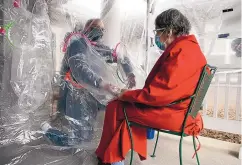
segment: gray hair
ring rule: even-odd
[[[179,10],[175,9],[169,9],[165,11],[158,15],[155,21],[156,30],[157,29],[163,29],[167,32],[172,31],[174,35],[188,35],[191,29],[191,25],[189,21]]]
[[[86,30],[90,28],[94,25],[98,23],[99,21],[103,21],[101,19],[97,18],[92,18],[94,19],[89,19],[86,23],[84,29]]]

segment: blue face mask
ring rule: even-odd
[[[165,50],[165,46],[163,42],[162,44],[160,41],[160,36],[155,36],[155,42],[158,48],[164,51]]]

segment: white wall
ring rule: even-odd
[[[222,69],[226,69],[227,68],[228,70],[235,69],[241,69],[241,59],[242,59],[241,57],[237,57],[233,51],[231,49],[231,43],[233,39],[218,39],[215,43],[213,49],[213,50],[209,56],[207,56],[208,63]],[[205,49],[207,49],[206,46]]]

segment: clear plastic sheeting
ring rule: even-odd
[[[38,0],[34,1],[22,0],[14,0],[1,3],[2,25],[1,43],[4,58],[1,76],[0,133],[0,164],[6,165],[21,164],[27,165],[38,164],[51,164],[55,165],[62,164],[98,164],[94,152],[99,142],[103,124],[105,105],[119,95],[122,89],[132,89],[141,88],[144,84],[145,74],[142,68],[143,63],[142,58],[144,51],[144,33],[145,3],[143,2],[141,14],[139,9],[135,14],[126,8],[129,3],[122,3],[122,10],[118,11],[114,10],[120,2],[116,1],[99,2],[97,9],[93,11],[91,4],[74,1]],[[99,22],[92,20],[88,24],[87,20],[101,18]],[[114,19],[113,14],[120,20],[118,25]],[[125,13],[125,17],[121,16],[121,12]],[[109,22],[112,17],[113,22]],[[137,58],[141,59],[137,63]]]
[[[31,13],[24,8],[25,4],[23,0],[22,6],[10,8],[12,7],[7,8],[15,14],[6,14],[4,18],[4,23],[7,24],[12,23],[12,25],[6,33],[6,40],[9,40],[9,45],[11,48],[12,57],[11,84],[14,91],[19,98],[18,101],[18,106],[22,109],[32,111],[36,110],[40,106],[45,102],[50,91],[51,87],[52,76],[53,71],[51,67],[52,63],[52,58],[51,41],[52,37],[50,27],[50,23],[49,18],[47,14],[47,9],[48,7],[46,3],[41,1],[36,1],[36,5],[32,8],[33,12]]]
[[[126,89],[130,88],[128,86],[129,82],[128,81],[128,75],[125,70],[125,66],[130,66],[132,69],[132,73],[135,75],[136,79],[135,87],[133,88],[140,88],[138,89],[143,88],[146,77],[145,78],[146,73],[145,72],[143,67],[142,69],[142,65],[137,65],[137,56],[140,54],[131,54],[134,53],[130,51],[128,47],[128,46],[125,45],[125,43],[120,43],[120,45],[118,45],[117,52],[118,57],[117,58],[117,62],[116,75],[118,76],[118,80],[125,84]]]
[[[222,11],[227,8],[231,5],[229,1],[222,1],[214,0],[212,1],[208,1],[197,3],[197,1],[191,1],[190,3],[186,1],[182,1],[182,7],[181,9],[187,17],[188,17],[192,24],[193,32],[197,37],[200,44],[200,46],[202,50],[206,56],[209,56],[213,50],[215,43],[218,38],[218,36],[224,23],[224,18],[226,18],[223,13]]]
[[[87,90],[95,95],[100,94],[101,90],[103,94],[103,97],[107,96],[107,100],[113,99],[106,95],[117,92],[118,95],[119,91],[110,91],[110,93],[104,89],[106,88],[101,86],[109,85],[113,87],[121,87],[116,75],[115,70],[111,65],[108,65],[108,63],[112,63],[115,59],[113,59],[112,53],[113,53],[111,49],[107,48],[108,49],[103,48],[98,45],[97,44],[94,48],[91,44],[88,39],[84,38],[80,36],[71,36],[76,38],[72,41],[71,40],[66,53],[66,56],[63,62],[64,62],[69,66],[72,76],[76,80],[78,84],[81,84],[83,88],[87,89]],[[128,61],[126,63],[120,65],[127,65],[126,67],[131,74],[132,71],[130,67]],[[69,82],[74,81],[73,79]],[[101,101],[103,100],[98,100]]]
[[[0,112],[0,127],[1,135],[0,142],[3,146],[13,142],[16,142],[20,144],[25,144],[37,139],[41,136],[39,125],[42,120],[48,120],[48,117],[46,117],[44,111],[38,110],[47,100],[51,92],[51,83],[53,75],[51,42],[52,36],[51,34],[49,17],[47,14],[48,7],[45,1],[37,0],[30,13],[27,9],[28,3],[24,1],[5,1],[1,4],[2,14],[2,37],[3,39],[1,45],[3,49],[4,56],[4,65],[2,77],[1,103]]]

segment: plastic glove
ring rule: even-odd
[[[115,96],[117,96],[121,93],[121,89],[109,83],[102,82],[100,85],[101,89],[105,90],[106,91]]]
[[[128,75],[128,82],[127,87],[130,89],[134,88],[136,85],[135,75],[132,73]]]

